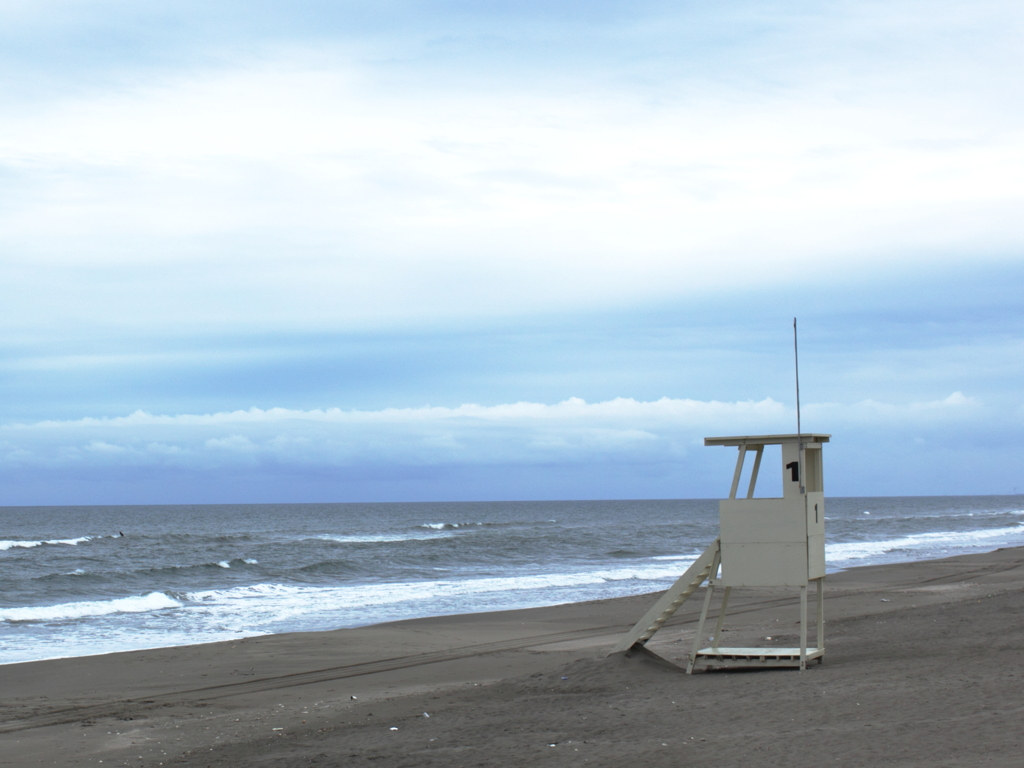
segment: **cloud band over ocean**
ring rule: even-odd
[[[0,426],[0,468],[155,466],[211,469],[269,464],[306,466],[538,464],[565,464],[612,461],[655,462],[680,460],[709,434],[742,434],[795,431],[793,410],[770,398],[759,401],[725,402],[662,398],[648,403],[625,397],[597,403],[571,398],[555,404],[522,402],[489,406],[467,404],[456,407],[389,408],[372,410],[258,408],[210,414],[153,415],[139,410],[125,417],[51,421]],[[873,428],[911,432],[970,423],[986,416],[984,406],[958,392],[942,400],[900,406],[869,401],[853,404],[810,404],[803,409],[806,429]]]

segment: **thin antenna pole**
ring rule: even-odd
[[[804,481],[802,465],[803,454],[804,450],[802,438],[801,420],[800,399],[799,376],[798,342],[797,327],[797,318],[794,316],[793,323],[794,349],[795,372],[796,394],[797,433],[798,441],[798,467],[800,482],[800,493],[804,494]]]
[[[799,369],[798,350],[797,327],[797,318],[794,317],[793,322],[794,348],[795,371],[796,393],[797,434],[799,440],[801,433],[800,393],[799,382]]]

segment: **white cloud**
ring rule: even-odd
[[[637,270],[679,277],[681,258],[693,285],[721,284],[721,271],[699,268],[708,255],[753,269],[760,279],[826,245],[831,259],[863,259],[886,236],[894,248],[934,246],[950,238],[994,238],[980,227],[1021,196],[1024,147],[1018,134],[976,137],[978,126],[961,119],[936,124],[930,111],[889,103],[845,105],[812,93],[735,100],[710,91],[653,105],[643,97],[613,89],[594,99],[569,99],[559,90],[383,95],[348,61],[317,70],[288,52],[270,64],[163,83],[97,100],[56,104],[43,113],[3,119],[0,155],[9,167],[52,180],[8,222],[8,239],[40,238],[48,260],[99,264],[210,259],[205,248],[139,248],[139,238],[241,237],[245,230],[291,232],[292,242],[333,247],[393,264],[477,260],[481,252],[555,267],[562,280],[572,277],[594,291],[592,272],[603,280],[629,278]],[[1018,240],[1020,232],[1005,219],[994,235]],[[57,247],[70,235],[93,245],[71,251]],[[924,225],[955,205],[961,215]],[[615,268],[624,252],[632,256],[629,273]],[[57,230],[41,225],[60,210]],[[495,242],[498,231],[513,236],[512,242]],[[589,270],[570,275],[583,262]]]
[[[834,423],[859,425],[884,424],[890,421],[897,428],[912,425],[942,426],[952,422],[979,417],[986,419],[991,417],[977,398],[967,396],[958,391],[940,400],[913,402],[901,405],[869,399],[848,405],[834,403],[812,404],[806,407],[806,413],[820,423]]]
[[[896,253],[904,266],[989,256],[1020,246],[1024,238],[1017,212],[1024,193],[1024,138],[1012,98],[1020,50],[999,44],[1018,21],[1008,9],[989,9],[972,22],[972,34],[993,42],[979,58],[976,38],[964,40],[962,14],[927,11],[929,25],[913,24],[914,5],[887,14],[859,5],[841,19],[778,13],[766,38],[751,38],[748,57],[731,60],[726,50],[701,49],[718,72],[681,52],[627,67],[621,75],[552,59],[550,76],[448,77],[449,69],[473,69],[474,61],[425,64],[397,36],[371,50],[353,42],[258,46],[258,53],[230,53],[215,67],[167,72],[97,93],[36,103],[0,116],[0,159],[11,185],[2,216],[3,243],[21,289],[6,301],[21,322],[132,316],[158,326],[226,320],[280,326],[395,322],[431,316],[507,313],[629,303],[722,288],[812,282],[893,267]],[[656,27],[628,26],[606,44],[640,52]],[[709,16],[696,20],[710,32],[733,27],[737,19]],[[55,265],[70,272],[66,290],[54,290]],[[964,44],[944,49],[947,34]]]
[[[123,417],[0,426],[0,464],[8,466],[162,466],[200,469],[275,464],[297,467],[420,466],[499,464],[563,464],[614,462],[653,463],[678,460],[711,434],[759,434],[792,431],[793,411],[774,400],[726,402],[663,398],[649,403],[623,397],[595,404],[573,398],[554,404],[524,402],[487,406],[468,404],[457,407],[390,408],[374,411],[327,409],[320,410],[254,409],[210,414],[154,415],[139,411]],[[867,401],[850,405],[830,404],[806,406],[805,423],[811,429],[834,426],[861,434],[864,429],[895,431],[918,428],[922,423],[945,429],[984,414],[983,406],[958,392],[940,401],[899,405]]]

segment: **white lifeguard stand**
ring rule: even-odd
[[[804,670],[808,661],[824,656],[823,609],[823,586],[825,570],[822,445],[830,440],[830,434],[805,434],[720,437],[705,438],[705,446],[737,446],[739,453],[728,499],[720,501],[720,536],[690,567],[615,647],[613,654],[647,642],[674,613],[706,580],[707,588],[686,672],[690,674],[699,663],[707,667],[797,667]],[[800,592],[800,647],[721,647],[719,643],[732,587],[797,587]],[[753,498],[764,448],[768,445],[781,445],[783,497],[779,498]],[[702,648],[705,621],[716,586],[725,587],[711,646]],[[807,588],[812,581],[817,583],[817,645],[807,647]],[[753,451],[755,456],[745,499],[736,498],[747,453]]]

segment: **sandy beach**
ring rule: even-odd
[[[1024,547],[978,555],[853,569],[828,577],[826,592],[826,659],[802,673],[791,670],[712,672],[687,676],[674,666],[687,652],[701,601],[691,599],[647,647],[654,653],[607,657],[606,653],[652,602],[651,595],[537,609],[422,619],[338,631],[267,636],[229,642],[0,666],[0,764],[7,766],[421,766],[620,765],[811,766],[1020,766],[1024,752]],[[794,645],[798,621],[796,595],[783,590],[734,591],[724,638],[729,645]]]

